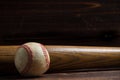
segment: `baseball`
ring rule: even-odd
[[[15,65],[19,73],[24,76],[40,76],[47,71],[49,67],[50,61],[49,55],[47,50],[42,44],[34,42],[28,42],[30,43],[26,43],[19,47],[16,52],[15,59]]]

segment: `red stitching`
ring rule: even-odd
[[[25,68],[20,72],[24,74],[25,73],[29,71],[31,65],[33,60],[32,61],[33,55],[33,53],[29,46],[25,45],[22,45],[23,48],[27,51],[28,57],[28,62],[25,67]]]
[[[41,47],[44,55],[45,57],[46,63],[46,67],[49,68],[50,62],[48,52],[46,48],[41,44],[40,45]]]

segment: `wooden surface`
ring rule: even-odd
[[[0,38],[0,44],[21,44],[25,42],[31,41],[35,41],[40,42],[46,44],[56,44],[81,45],[86,45],[115,46],[120,46],[120,15],[120,0],[26,0],[28,1],[20,0],[21,1],[13,0],[0,0],[0,33],[1,31]]]
[[[51,73],[47,74],[42,75],[44,76],[38,77],[30,77],[32,78],[28,77],[30,78],[25,78],[21,77],[18,75],[14,76],[16,75],[11,75],[5,76],[7,75],[1,76],[0,75],[0,79],[5,80],[10,80],[8,79],[15,80],[120,80],[120,70],[112,70],[110,71],[99,71],[85,72],[79,72],[65,73],[53,73],[49,74]]]

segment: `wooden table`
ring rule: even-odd
[[[11,75],[7,76],[3,75],[5,76],[0,76],[0,79],[5,80],[3,79],[7,80],[5,79],[20,80],[120,80],[120,70],[110,70],[108,71],[95,71],[83,72],[79,72],[65,73],[54,73],[44,74],[44,75],[40,77],[36,77],[24,78],[18,75]]]

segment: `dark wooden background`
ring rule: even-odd
[[[33,41],[40,42],[44,44],[52,44],[71,45],[90,45],[95,46],[93,45],[102,46],[120,46],[120,0],[18,0],[0,0],[0,43],[1,45],[10,44],[21,44],[26,42]]]

